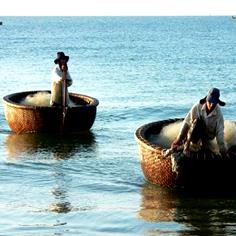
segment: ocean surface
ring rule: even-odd
[[[236,21],[229,16],[223,17],[0,17],[3,24],[0,28],[0,67],[1,97],[11,93],[30,90],[49,90],[51,86],[51,71],[58,51],[63,51],[70,56],[69,70],[74,82],[69,91],[93,96],[99,100],[96,120],[89,134],[60,136],[56,135],[23,134],[19,135],[12,133],[4,117],[3,101],[0,105],[0,236],[14,235],[25,236],[32,235],[49,236],[58,235],[62,236],[73,235],[136,235],[152,236],[167,235],[236,235],[236,196],[231,196],[179,194],[147,183],[140,168],[138,148],[134,138],[134,132],[140,126],[148,122],[184,116],[193,104],[205,96],[211,87],[218,87],[221,91],[221,99],[228,104],[222,109],[225,119],[236,120]]]

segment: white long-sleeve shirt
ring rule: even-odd
[[[59,105],[62,105],[63,101],[63,93],[64,89],[68,89],[63,87],[65,86],[64,85],[62,77],[63,77],[63,73],[60,68],[58,64],[53,68],[52,73],[52,79],[51,94],[51,98],[50,103],[51,105],[55,103]],[[67,87],[71,86],[73,81],[68,70],[66,76],[66,81]]]
[[[183,123],[180,133],[178,137],[181,140],[186,133],[186,129],[188,129],[192,123],[196,118],[202,118],[205,124],[206,129],[205,132],[206,135],[208,140],[210,141],[216,138],[219,149],[221,152],[225,152],[227,149],[224,140],[224,119],[220,108],[218,104],[211,113],[207,115],[206,108],[206,103],[202,104],[198,103],[193,105],[193,106],[186,116]]]

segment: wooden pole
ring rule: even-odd
[[[63,99],[62,104],[62,131],[64,130],[65,120],[67,112],[68,105],[67,96],[67,90],[66,77],[66,73],[64,70],[63,75],[62,90],[62,97],[63,95],[62,101]]]

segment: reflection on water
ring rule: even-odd
[[[176,205],[174,193],[172,193],[165,189],[146,183],[141,189],[141,192],[142,200],[139,213],[139,217],[146,220],[155,222],[166,221],[173,221],[174,219],[174,214],[176,210],[176,208],[175,203]]]
[[[49,201],[49,206],[43,211],[50,211],[56,213],[64,213],[64,214],[76,209],[76,208],[72,206],[69,195],[72,187],[71,184],[72,179],[65,163],[68,159],[74,156],[78,156],[78,153],[93,152],[96,150],[96,144],[95,137],[91,131],[86,133],[78,134],[69,134],[61,136],[50,134],[15,134],[13,133],[8,135],[5,140],[5,145],[9,160],[23,161],[34,158],[33,166],[35,164],[35,160],[41,160],[45,159],[50,160],[54,160],[46,166],[47,170],[50,174],[50,181],[53,185],[49,187],[49,191],[54,200]]]
[[[87,133],[75,134],[58,135],[54,134],[16,134],[12,133],[7,136],[5,142],[7,151],[9,158],[21,158],[27,154],[45,153],[52,154],[54,158],[59,159],[64,159],[69,158],[75,154],[80,149],[86,147],[90,147],[95,148],[95,138],[93,132],[85,132]]]
[[[68,192],[69,190],[69,184],[67,180],[65,178],[65,174],[63,174],[61,170],[58,169],[54,171],[56,171],[56,175],[53,176],[55,176],[56,186],[53,186],[51,192],[55,199],[55,202],[51,203],[50,207],[49,205],[49,210],[53,212],[60,213],[67,213],[71,211],[73,207],[72,206],[69,200]]]
[[[51,204],[50,209],[52,211],[58,213],[67,213],[71,211],[72,207],[70,202],[57,202],[59,203],[55,203]]]
[[[176,231],[174,235],[235,235],[236,231],[235,229],[236,225],[236,202],[235,195],[231,196],[218,196],[206,194],[188,193],[176,192],[146,183],[141,187],[141,195],[142,197],[138,217],[146,221],[155,223],[162,222],[177,223],[181,226],[178,231],[175,226]],[[160,228],[157,227],[156,231],[152,229],[147,235],[160,235]]]

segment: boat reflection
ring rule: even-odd
[[[207,193],[197,193],[192,192],[190,193],[173,191],[152,185],[153,184],[145,183],[141,189],[141,197],[140,209],[137,217],[146,221],[155,223],[166,222],[179,225],[179,227],[168,230],[168,234],[181,235],[234,235],[236,226],[235,214],[236,210],[236,202],[235,195],[218,195]],[[152,233],[152,235],[160,235],[160,229],[157,225],[157,229],[152,229],[147,234]]]
[[[7,136],[5,140],[5,144],[7,153],[9,158],[15,159],[30,158],[50,158],[52,154],[54,159],[66,159],[71,157],[81,150],[88,149],[96,149],[96,143],[94,134],[90,131],[85,133],[79,134],[67,134],[63,135],[47,134],[16,134],[12,133]],[[34,155],[39,154],[41,155]]]
[[[149,184],[150,183],[145,183],[141,189],[141,193],[142,199],[139,214],[139,218],[141,218],[148,221],[154,222],[173,221],[175,217],[176,207],[177,202],[176,201],[176,197],[174,193],[169,191],[166,189]]]
[[[32,160],[33,162],[40,163],[46,161],[47,165],[46,170],[50,177],[50,184],[48,190],[52,198],[47,207],[42,210],[44,211],[49,211],[60,214],[65,214],[76,209],[71,203],[70,194],[73,190],[71,185],[72,179],[65,166],[65,161],[70,158],[79,156],[85,153],[93,155],[96,150],[96,142],[94,134],[91,131],[83,134],[68,134],[61,136],[50,134],[10,134],[5,138],[5,143],[8,161],[19,161]]]

